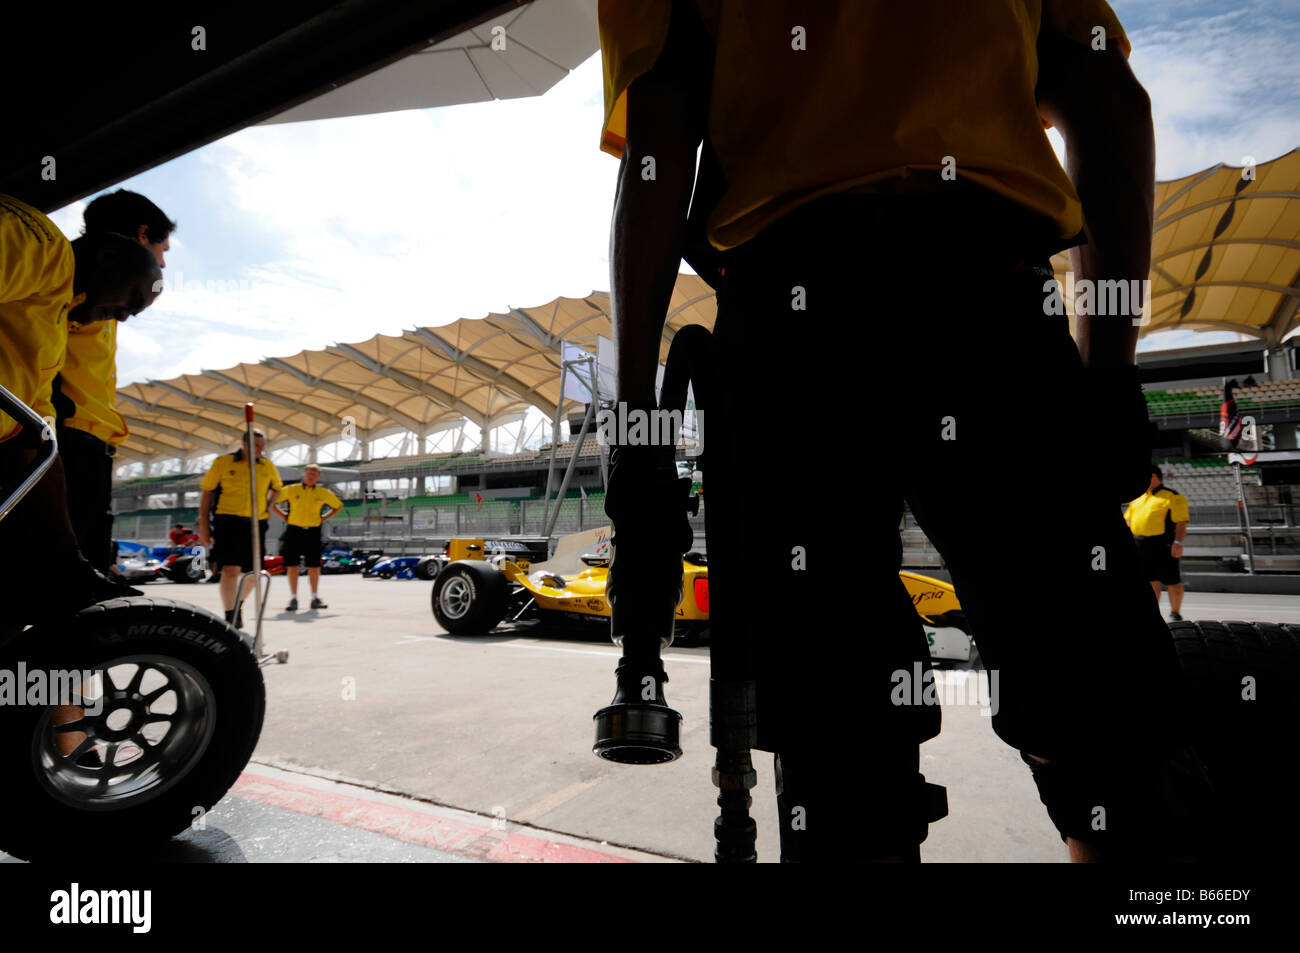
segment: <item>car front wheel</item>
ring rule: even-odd
[[[451,634],[460,635],[484,634],[496,626],[504,616],[508,592],[508,584],[501,572],[486,563],[474,561],[464,561],[450,564],[438,577],[432,590],[432,606],[434,615],[439,624]]]

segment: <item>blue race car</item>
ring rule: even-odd
[[[415,569],[424,557],[420,556],[399,556],[381,558],[363,571],[363,577],[387,579],[395,578],[400,579],[416,579]]]

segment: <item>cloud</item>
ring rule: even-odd
[[[577,297],[608,288],[608,230],[617,162],[597,150],[601,117],[599,57],[594,57],[541,98],[249,128],[185,157],[187,175],[200,180],[216,206],[203,224],[236,246],[242,238],[273,252],[259,260],[236,258],[215,269],[172,248],[164,293],[147,314],[149,328],[162,328],[171,368],[188,373],[215,366],[211,349],[245,342],[235,359],[249,361],[271,349],[283,354],[400,330],[546,302],[562,295]],[[142,350],[118,369],[123,385],[147,371]],[[166,376],[150,363],[148,377]]]
[[[1221,5],[1131,1],[1113,4],[1134,45],[1131,65],[1152,98],[1157,148],[1157,176],[1161,179],[1179,178],[1221,162],[1236,165],[1249,155],[1262,162],[1300,146],[1300,56],[1300,19],[1276,2],[1251,0],[1226,11]]]

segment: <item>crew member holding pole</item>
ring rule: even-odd
[[[253,542],[251,530],[250,469],[247,460],[248,438],[245,434],[239,451],[216,457],[202,481],[198,531],[203,545],[212,547],[215,529],[216,545],[212,560],[221,566],[221,593],[227,621],[238,628],[242,626],[241,607],[251,588],[248,584],[238,592],[238,580],[242,572],[252,572],[261,568],[253,566]],[[276,502],[284,486],[274,464],[263,456],[266,438],[262,430],[254,430],[254,443],[259,525],[259,552],[264,552],[269,506]],[[209,517],[213,492],[220,490],[215,517]]]
[[[304,467],[302,483],[286,486],[275,509],[288,523],[285,534],[283,554],[291,595],[286,611],[293,612],[298,609],[297,590],[300,559],[307,568],[312,596],[311,609],[323,609],[327,607],[318,594],[320,572],[322,524],[341,511],[342,502],[331,490],[319,484],[320,467],[313,463]]]

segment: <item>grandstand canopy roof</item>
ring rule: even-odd
[[[226,452],[236,445],[245,402],[254,401],[258,420],[270,439],[317,444],[339,440],[347,417],[358,431],[375,434],[398,429],[429,433],[467,418],[485,429],[516,418],[530,405],[552,414],[560,395],[562,341],[595,354],[597,336],[612,337],[609,294],[595,292],[583,299],[559,298],[545,304],[434,327],[414,328],[399,336],[377,335],[369,339],[172,379],[133,384],[118,390],[118,409],[126,418],[132,434],[119,450],[125,459]],[[684,324],[699,324],[712,328],[716,312],[713,290],[698,276],[680,274],[673,293],[660,356],[664,360],[673,334]]]
[[[1151,298],[1144,316],[1151,322],[1140,331],[1144,335],[1164,330],[1234,331],[1259,338],[1272,347],[1297,326],[1297,307],[1300,303],[1300,148],[1250,169],[1222,164],[1179,179],[1156,183]],[[1070,269],[1068,253],[1061,253],[1052,260],[1059,281]]]

